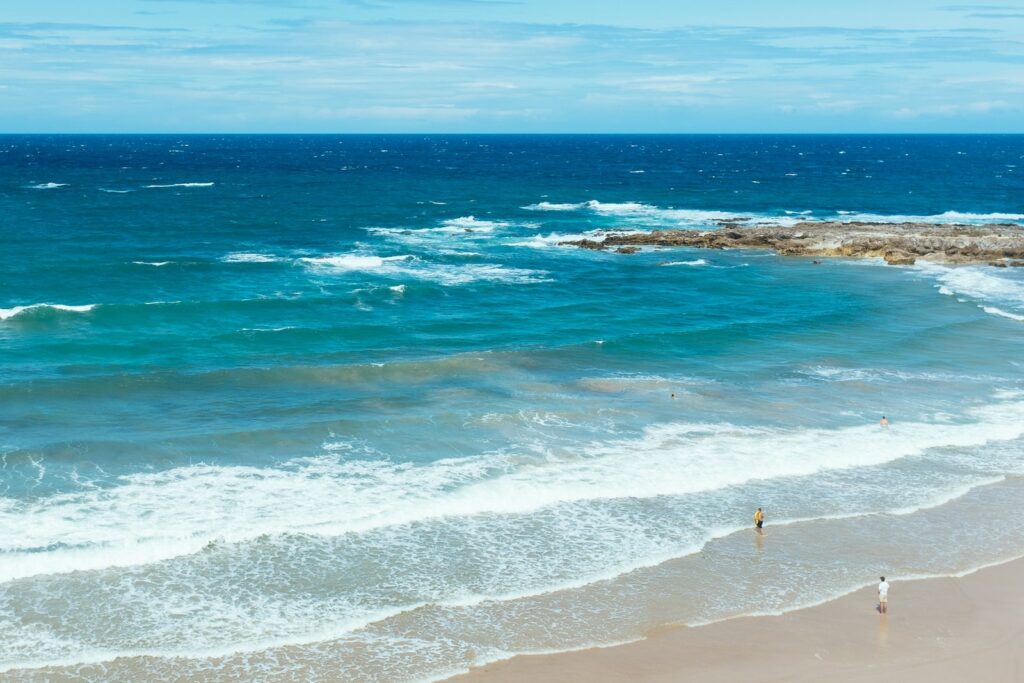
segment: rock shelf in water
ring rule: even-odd
[[[1014,224],[963,225],[909,222],[901,223],[884,223],[827,221],[799,223],[791,227],[740,224],[724,221],[719,229],[706,231],[684,230],[659,230],[651,232],[609,233],[602,240],[586,239],[561,243],[586,249],[603,250],[614,248],[618,253],[633,253],[643,246],[707,248],[770,249],[781,255],[820,257],[883,257],[890,265],[912,265],[918,259],[942,263],[987,263],[998,266],[1024,266],[1024,253],[1024,227]]]

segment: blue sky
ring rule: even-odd
[[[0,132],[1024,132],[1024,1],[985,4],[910,0],[776,0],[616,0],[38,0],[3,0],[0,10]]]

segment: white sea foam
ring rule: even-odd
[[[143,187],[153,189],[166,188],[175,188],[179,187],[186,188],[210,187],[216,184],[213,182],[185,182],[181,183],[157,184],[148,184]]]
[[[286,260],[285,258],[271,254],[250,252],[232,252],[221,257],[220,260],[227,263],[266,263],[277,262]]]
[[[791,429],[720,424],[671,423],[651,425],[637,438],[580,444],[575,455],[529,457],[524,453],[493,454],[437,461],[427,465],[322,458],[304,459],[276,468],[200,465],[120,477],[116,486],[58,494],[29,501],[0,500],[0,526],[20,532],[4,537],[0,555],[0,581],[38,574],[141,564],[197,552],[212,541],[241,542],[265,535],[296,533],[332,537],[436,519],[528,514],[555,505],[615,499],[647,499],[709,492],[754,481],[879,465],[941,447],[970,447],[1024,436],[1024,402],[1005,401],[967,410],[967,422],[899,422],[885,431],[872,424],[833,429]],[[777,457],[764,458],[766,443]],[[48,548],[45,563],[40,561],[40,548]]]
[[[117,189],[99,188],[99,192],[119,194],[124,194],[133,192],[136,190],[128,189]]]
[[[695,259],[697,260],[675,261],[671,261],[658,264],[661,266],[703,266],[708,264],[704,259]]]
[[[562,243],[587,239],[600,240],[612,233],[618,234],[626,231],[593,230],[582,233],[550,233],[546,235],[536,234],[524,239],[508,242],[508,246],[516,246],[540,249],[562,246]],[[640,231],[627,231],[631,233]]]
[[[369,272],[386,277],[411,277],[421,280],[431,281],[446,286],[459,286],[479,282],[495,282],[513,284],[531,284],[549,281],[548,273],[540,270],[508,267],[493,263],[451,264],[429,261],[409,255],[385,256],[354,253],[303,258],[299,260],[313,271],[322,274],[353,272]],[[398,294],[405,290],[392,289]]]
[[[497,264],[484,263],[453,266],[436,264],[428,267],[409,271],[414,275],[423,279],[432,280],[444,285],[454,286],[470,284],[479,281],[513,284],[534,284],[550,281],[549,273],[540,270],[508,267]]]
[[[987,313],[998,316],[1018,321],[1024,321],[1024,315],[1008,312],[993,306],[981,306],[982,310]]]
[[[817,215],[807,210],[784,210],[783,215],[694,209],[666,208],[638,202],[605,202],[591,200],[584,203],[559,203],[541,202],[521,207],[526,210],[539,211],[571,211],[588,210],[599,215],[613,216],[636,222],[649,223],[665,226],[709,226],[721,221],[791,227],[802,221],[830,221],[887,223],[920,222],[946,224],[1020,223],[1024,221],[1024,214],[1014,213],[976,213],[953,211],[929,215],[882,214],[841,210],[831,214],[824,213]]]
[[[237,657],[245,667],[253,656],[276,661],[277,648],[294,646],[290,654],[311,655],[321,664],[319,642],[329,651],[348,644],[356,648],[383,646],[388,666],[392,656],[409,657],[407,638],[415,639],[427,628],[441,640],[454,639],[461,650],[465,633],[502,632],[513,624],[529,629],[522,607],[569,605],[599,617],[610,604],[595,605],[592,597],[610,594],[602,587],[628,574],[697,552],[710,541],[739,532],[743,520],[707,525],[694,537],[671,532],[705,510],[701,502],[676,508],[663,496],[650,497],[656,519],[638,513],[638,499],[609,497],[603,505],[567,504],[529,516],[481,514],[424,518],[411,525],[378,527],[371,533],[262,535],[243,547],[219,538],[195,556],[138,569],[24,582],[9,588],[24,606],[5,614],[0,605],[0,629],[15,633],[0,646],[7,669],[108,661],[117,657],[177,658],[154,664],[190,668],[190,660]],[[935,489],[884,497],[882,507],[846,513],[844,504],[816,516],[811,492],[811,515],[773,518],[773,525],[865,517],[881,513],[907,515],[953,500],[974,488],[999,481],[1001,477],[975,477],[956,483],[948,480]],[[64,595],[66,585],[73,608],[44,628],[25,625],[24,613],[36,613]],[[534,481],[549,473],[559,478],[567,458],[551,457],[538,461],[509,460],[510,470],[536,467]],[[118,615],[99,637],[78,625],[91,622],[97,610],[112,610]],[[310,479],[330,478],[337,459],[315,458],[300,464],[311,467]],[[451,480],[444,497],[489,476],[487,472],[465,472],[468,481]],[[548,613],[541,623],[563,638],[573,619],[552,621]],[[713,488],[703,500],[730,507],[737,501]],[[895,472],[875,471],[870,481],[887,489]],[[88,594],[89,610],[79,610],[73,602]],[[307,485],[314,496],[326,493],[311,481]],[[392,638],[400,638],[399,651],[388,648]],[[663,576],[657,571],[641,575],[643,579]],[[437,647],[437,640],[428,637],[424,644]],[[645,462],[653,454],[639,453]],[[320,464],[319,477],[311,470]]]
[[[586,207],[587,203],[554,203],[544,201],[537,203],[521,207],[525,210],[536,211],[566,212],[571,211],[575,211]]]
[[[586,207],[597,214],[604,215],[660,222],[691,223],[701,224],[724,220],[735,220],[744,215],[733,212],[689,209],[666,209],[642,203],[633,202],[619,203],[607,203],[594,200],[586,202]]]
[[[297,328],[294,326],[279,326],[281,327],[267,328],[242,328],[238,331],[251,333],[258,332],[276,332],[292,330]]]
[[[132,261],[133,264],[140,265],[144,265],[156,267],[162,267],[170,264],[172,262],[170,261],[149,262],[145,261]]]
[[[337,271],[369,271],[386,269],[396,264],[414,258],[410,255],[400,255],[383,257],[370,254],[360,254],[351,253],[313,257],[304,257],[299,260],[315,269]]]
[[[496,233],[512,226],[509,222],[476,219],[473,215],[444,220],[436,227],[414,228],[376,227],[365,228],[370,234],[377,235],[391,241],[439,253],[449,252],[451,244],[468,240],[473,242],[491,239]]]
[[[449,232],[492,232],[496,229],[508,226],[509,223],[501,221],[480,220],[472,216],[464,216],[443,221],[442,227],[434,230]]]
[[[681,224],[694,224],[705,225],[724,220],[737,220],[745,215],[732,212],[707,210],[664,208],[637,202],[602,202],[595,199],[581,203],[553,203],[545,201],[521,207],[526,210],[560,212],[586,210],[599,215],[616,217],[640,223],[664,225]]]
[[[1024,214],[1005,212],[967,212],[951,210],[935,214],[884,214],[869,212],[847,211],[838,211],[834,213],[817,213],[807,210],[800,211],[785,211],[786,216],[794,217],[798,216],[805,221],[835,221],[850,222],[895,223],[913,222],[943,224],[960,224],[977,225],[995,223],[1024,223]],[[772,214],[749,214],[751,223],[777,223],[783,225],[792,225],[799,221],[794,218],[787,218]]]
[[[56,189],[61,187],[65,187],[69,184],[65,183],[47,182],[26,186],[30,189]]]
[[[895,223],[914,222],[948,224],[981,224],[997,222],[1013,223],[1024,221],[1024,214],[1012,213],[977,213],[949,211],[940,214],[924,215],[885,214],[839,211],[835,219],[847,222],[862,222]],[[825,216],[827,221],[830,217]]]
[[[307,536],[263,536],[246,552],[260,552],[260,562],[245,571],[246,583],[240,586],[230,566],[182,592],[175,588],[180,579],[213,569],[203,556],[163,567],[171,570],[172,582],[155,580],[140,573],[128,573],[121,585],[79,577],[98,587],[91,600],[113,600],[124,617],[104,632],[102,649],[84,645],[95,638],[61,638],[42,629],[11,628],[18,638],[6,638],[0,648],[5,660],[0,670],[104,661],[120,656],[178,657],[204,659],[335,640],[379,624],[402,614],[412,618],[413,611],[458,609],[466,617],[487,616],[500,603],[520,602],[547,595],[581,589],[700,551],[709,542],[741,531],[735,524],[716,525],[689,540],[674,534],[652,534],[646,519],[569,506],[561,510],[563,526],[554,526],[548,537],[531,539],[524,545],[519,535],[534,528],[515,519],[483,515],[449,524],[439,520],[428,538],[417,537],[413,526],[355,539],[350,534],[330,540]],[[360,557],[348,558],[350,553],[370,553],[383,570],[367,594],[359,590],[358,576],[353,585],[332,585],[318,594],[316,586],[297,594],[281,594],[282,570],[297,573],[300,584],[321,575],[325,568],[318,558],[312,573],[304,574],[310,559],[328,556],[326,566],[340,565],[325,578],[333,582],[349,575],[347,565],[360,565]],[[946,487],[930,496],[915,492],[916,504],[873,511],[775,519],[774,526],[869,516],[878,512],[907,515],[952,501],[978,487],[1002,481],[1003,477],[975,477],[970,482]],[[448,547],[452,535],[471,538],[463,554],[448,561],[457,565],[471,555],[478,578],[436,564],[437,558],[423,543]],[[564,545],[579,564],[568,572],[549,571],[566,559]],[[619,555],[607,554],[623,538],[632,539]],[[16,615],[0,613],[0,626],[18,622]],[[204,556],[226,546],[222,539],[204,548]],[[60,585],[52,582],[45,599],[52,600]],[[149,618],[154,608],[171,620]],[[296,554],[298,540],[312,555]],[[401,580],[399,594],[391,593],[395,579]],[[75,632],[73,623],[62,629],[68,635]]]
[[[999,378],[988,376],[969,375],[950,373],[926,372],[915,372],[899,370],[888,368],[853,368],[830,366],[814,366],[798,371],[803,375],[832,382],[864,382],[881,383],[923,381],[928,382],[992,382]]]
[[[49,311],[56,311],[80,313],[92,311],[98,304],[76,305],[53,304],[47,303],[29,304],[10,308],[0,308],[0,320],[6,320],[16,316]]]
[[[937,282],[938,291],[942,294],[972,301],[979,305],[982,310],[992,315],[1021,321],[1024,317],[1024,275],[1015,270],[976,265],[949,267],[926,263],[915,266],[915,271],[927,277],[934,278]]]

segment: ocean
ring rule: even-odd
[[[720,219],[791,225],[805,219],[1024,224],[1024,136],[394,136],[0,136],[0,679],[7,681],[429,681],[517,653],[557,651],[635,640],[665,624],[702,624],[744,614],[778,613],[827,600],[889,576],[897,597],[901,579],[962,573],[1024,554],[1024,269],[980,265],[891,267],[878,261],[781,257],[766,252],[647,248],[632,255],[581,250],[559,243],[612,230],[718,229]],[[750,529],[756,507],[766,510],[766,534]]]

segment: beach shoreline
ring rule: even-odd
[[[874,584],[825,603],[772,616],[743,616],[701,626],[665,626],[632,643],[551,654],[523,655],[481,666],[446,680],[452,683],[500,683],[506,681],[614,682],[625,681],[698,681],[710,683],[788,681],[851,683],[873,680],[898,680],[913,683],[974,680],[985,681],[1024,681],[1024,625],[1018,617],[1024,610],[1024,558],[1018,558],[961,576],[902,580],[893,576],[889,615],[878,614]]]

